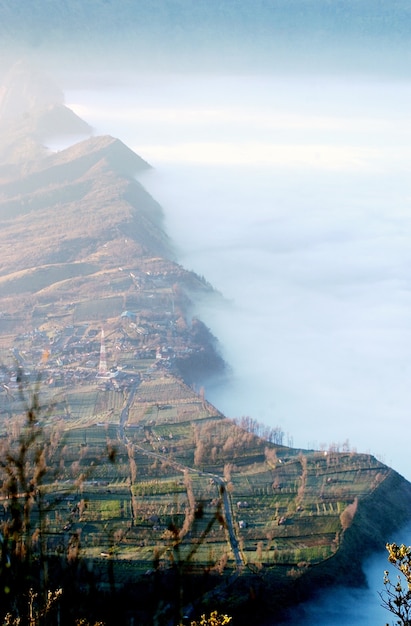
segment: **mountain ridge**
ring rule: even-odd
[[[58,461],[50,459],[55,475],[44,486],[44,496],[51,508],[51,493],[59,496],[44,533],[51,560],[55,558],[57,541],[68,550],[72,537],[82,534],[83,554],[96,580],[81,583],[86,590],[110,587],[114,570],[119,579],[114,586],[130,612],[138,605],[140,624],[151,623],[153,606],[164,611],[163,623],[169,623],[178,597],[175,574],[184,582],[184,603],[200,613],[212,606],[234,615],[237,624],[260,623],[313,592],[316,587],[362,578],[361,565],[365,556],[378,547],[387,533],[401,527],[411,515],[411,484],[371,455],[342,450],[300,450],[285,446],[281,429],[267,429],[264,438],[253,420],[231,421],[208,402],[203,388],[210,376],[224,377],[226,369],[216,338],[193,313],[197,297],[219,297],[206,282],[178,264],[173,246],[165,230],[162,209],[134,176],[150,166],[120,141],[109,136],[91,137],[52,155],[36,137],[34,126],[30,136],[35,145],[33,151],[14,153],[12,170],[3,156],[0,202],[0,356],[5,363],[0,390],[0,418],[4,426],[21,417],[18,377],[23,371],[28,388],[41,378],[43,404],[52,408],[41,423],[61,434],[55,446]],[[115,462],[98,462],[107,449],[115,450]],[[163,609],[155,602],[159,582],[165,595]],[[78,504],[67,511],[67,490]],[[113,570],[103,568],[107,558]]]

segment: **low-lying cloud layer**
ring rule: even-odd
[[[328,78],[233,77],[229,78],[168,77],[143,79],[134,87],[112,92],[71,92],[67,100],[99,131],[116,134],[156,167],[142,181],[165,208],[169,231],[179,247],[181,263],[205,276],[229,301],[226,307],[204,306],[201,315],[219,338],[234,373],[231,382],[209,390],[210,399],[231,417],[249,414],[262,421],[283,427],[297,446],[311,447],[349,440],[353,448],[379,455],[406,476],[411,477],[406,441],[401,435],[407,430],[410,401],[410,326],[411,198],[409,182],[411,89],[405,82]]]

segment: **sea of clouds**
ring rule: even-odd
[[[231,378],[206,388],[208,398],[229,417],[249,415],[263,422],[283,428],[287,441],[299,447],[319,447],[346,442],[360,452],[371,452],[411,479],[406,436],[411,402],[410,264],[411,260],[410,126],[411,90],[409,83],[364,77],[348,78],[329,76],[195,76],[167,75],[125,77],[111,89],[109,81],[99,88],[68,91],[67,104],[94,126],[96,132],[116,135],[154,166],[139,179],[164,208],[166,228],[178,248],[180,263],[204,276],[224,295],[226,303],[204,302],[199,313],[218,338],[231,371]]]

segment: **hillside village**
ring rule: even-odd
[[[39,308],[32,310],[32,331],[2,335],[2,363],[8,366],[2,373],[3,393],[16,387],[16,368],[21,369],[27,378],[38,376],[40,371],[43,383],[51,387],[63,387],[68,384],[82,385],[93,381],[103,387],[121,390],[128,389],[137,377],[148,377],[153,370],[162,370],[177,373],[189,360],[194,382],[206,374],[206,367],[223,370],[225,364],[214,350],[215,340],[203,324],[196,318],[189,325],[183,316],[182,308],[188,300],[176,285],[170,287],[166,284],[176,280],[175,275],[168,279],[162,273],[152,277],[148,272],[150,287],[139,288],[139,298],[126,298],[128,304],[138,305],[135,310],[124,310],[117,317],[105,318],[103,308],[98,313],[99,319],[85,321],[87,304],[83,302],[54,307],[55,311],[41,315]],[[1,312],[0,327],[14,324],[26,328],[26,319],[16,321],[11,313]],[[102,368],[100,364],[102,345],[106,351],[107,364]],[[135,273],[129,272],[134,282],[138,279]],[[119,296],[115,304],[120,305],[124,298]],[[143,299],[145,308],[140,309]],[[94,317],[92,310],[87,312]],[[198,374],[193,373],[197,366]],[[88,308],[93,309],[93,302]]]

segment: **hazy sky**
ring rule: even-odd
[[[117,70],[120,66],[145,72],[156,70],[203,72],[286,72],[297,69],[308,72],[340,71],[400,74],[409,72],[411,52],[409,46],[411,8],[408,0],[120,0],[44,0],[37,2],[30,0],[3,0],[0,4],[0,65],[22,53],[42,60],[50,66],[79,74],[88,67]]]

